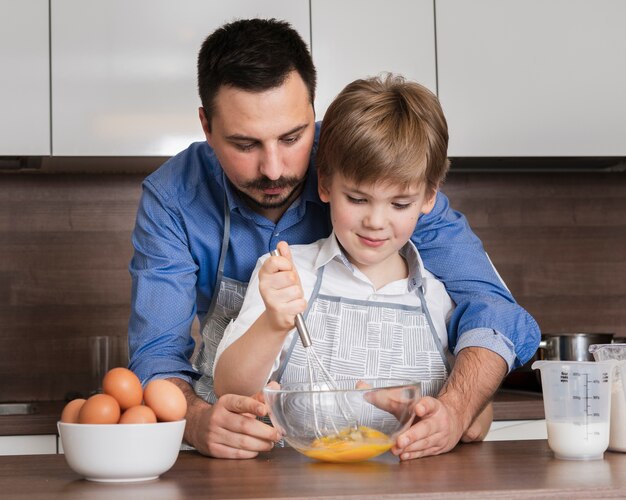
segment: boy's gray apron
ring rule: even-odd
[[[422,396],[437,396],[451,370],[439,337],[433,325],[424,297],[421,272],[416,272],[415,294],[419,295],[421,306],[412,306],[363,300],[347,299],[342,297],[319,294],[325,267],[321,267],[317,275],[317,280],[305,316],[313,348],[326,368],[336,379],[355,378],[397,378],[419,380],[422,384]],[[289,351],[273,378],[281,383],[296,382],[309,382],[306,353],[297,335],[294,335]]]
[[[218,346],[230,321],[237,317],[241,309],[248,284],[224,276],[225,261],[229,246],[230,226],[230,213],[225,196],[224,201],[224,231],[222,241],[220,257],[218,265],[216,283],[210,305],[201,325],[200,330],[203,343],[192,361],[193,368],[201,373],[201,377],[193,383],[194,389],[198,395],[212,404],[216,402],[212,373]]]

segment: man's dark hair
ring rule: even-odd
[[[316,72],[311,56],[303,39],[287,22],[274,19],[245,19],[223,25],[205,39],[198,55],[198,88],[202,104],[210,127],[212,117],[214,110],[214,99],[221,86],[225,85],[253,92],[261,92],[280,86],[293,70],[297,71],[308,88],[310,103],[314,103],[316,80]]]

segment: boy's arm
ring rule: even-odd
[[[214,390],[217,395],[228,394],[252,395],[262,390],[268,379],[275,361],[282,348],[285,338],[289,331],[277,331],[272,328],[267,312],[263,312],[259,317],[245,333],[224,350],[217,360],[214,372]]]
[[[278,244],[282,256],[272,256],[266,259],[253,273],[239,317],[229,325],[217,351],[214,373],[214,388],[217,395],[229,393],[251,395],[261,390],[266,383],[276,360],[290,331],[294,329],[294,321],[296,314],[305,311],[306,305],[300,281],[291,259],[291,254],[285,241]]]

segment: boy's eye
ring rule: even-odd
[[[394,208],[401,210],[409,208],[412,204],[413,203],[400,203],[395,202],[391,204],[395,207]]]
[[[363,198],[356,198],[352,196],[348,195],[346,195],[347,198],[350,203],[359,204],[365,203],[367,201]]]

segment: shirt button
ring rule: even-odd
[[[275,232],[274,235],[275,237],[279,236],[280,232]]]

